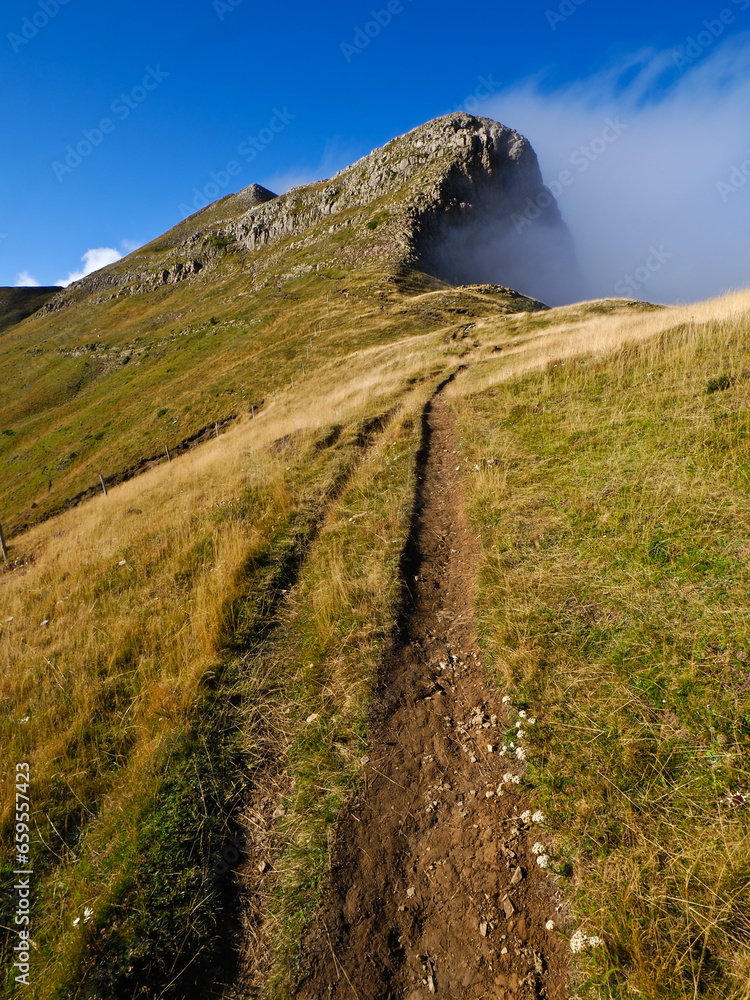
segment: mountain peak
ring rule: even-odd
[[[297,187],[278,197],[257,183],[212,203],[129,257],[87,277],[56,297],[46,308],[60,308],[85,294],[110,289],[114,295],[145,293],[162,285],[209,275],[228,252],[241,255],[255,287],[268,281],[282,282],[289,269],[287,250],[302,251],[311,268],[324,260],[349,269],[373,265],[396,275],[414,269],[452,285],[490,283],[511,287],[536,298],[555,303],[576,298],[577,272],[573,244],[554,199],[545,185],[531,144],[518,132],[491,119],[457,111],[428,122],[378,148],[329,179]],[[305,266],[297,260],[293,273]]]

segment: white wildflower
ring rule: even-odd
[[[541,810],[536,810],[538,811],[534,812],[531,818],[533,823],[545,823],[545,816]]]
[[[27,715],[27,716],[23,718],[20,720],[20,724],[24,724],[28,722],[29,722],[30,716]]]
[[[573,953],[579,953],[585,950],[586,944],[586,937],[579,928],[571,937],[570,940],[570,948]]]
[[[536,861],[538,866],[543,869],[547,869],[549,865],[549,856],[543,854],[537,855]]]
[[[536,722],[536,718],[531,717],[526,720],[528,725],[534,725]]]
[[[532,853],[536,855],[543,854],[546,849],[542,843],[536,842],[532,848]]]
[[[520,816],[521,821],[525,824],[530,824],[532,815],[530,810],[525,810]]]
[[[570,947],[572,952],[577,953],[600,946],[603,942],[601,938],[597,936],[587,936],[580,929],[575,931],[570,940]]]
[[[555,928],[555,924],[554,920],[550,919],[545,924],[546,929],[550,931],[554,929]]]
[[[521,739],[525,738],[525,732],[522,728],[518,728],[517,733],[517,739],[521,740]]]
[[[92,908],[86,907],[84,910],[84,923],[88,923],[92,917],[94,912]]]
[[[502,704],[509,704],[511,700],[511,698],[507,695],[502,697]]]
[[[523,747],[517,747],[515,750],[516,757],[521,761],[525,761],[527,756],[526,751]]]
[[[524,710],[519,710],[518,714],[520,719],[526,719],[527,715],[526,711]]]
[[[78,917],[74,919],[72,923],[74,927],[78,927],[80,923],[80,917]]]

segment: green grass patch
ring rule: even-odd
[[[750,996],[750,809],[729,805],[731,792],[750,793],[750,500],[750,384],[733,376],[747,366],[750,337],[746,321],[671,331],[655,341],[605,356],[586,356],[457,402],[464,455],[480,469],[469,478],[470,513],[483,542],[477,605],[482,642],[498,683],[538,722],[528,728],[528,793],[548,816],[554,874],[573,910],[565,930],[601,934],[605,945],[575,959],[575,989],[580,997],[737,1000]]]

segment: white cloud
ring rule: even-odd
[[[143,242],[138,242],[126,239],[121,241],[121,246],[126,253],[131,253],[143,246]]]
[[[121,259],[122,255],[119,251],[113,248],[103,247],[87,250],[81,259],[84,265],[83,269],[77,272],[70,273],[66,279],[58,279],[56,284],[66,287],[70,284],[83,278],[89,274],[107,265],[115,262]]]
[[[633,54],[586,81],[551,91],[538,79],[493,96],[479,113],[496,119],[526,135],[536,150],[546,183],[551,186],[573,235],[590,296],[622,295],[626,276],[650,274],[630,295],[657,301],[692,301],[750,283],[750,127],[746,110],[750,104],[750,35],[743,34],[718,46],[691,69],[679,74],[671,52],[650,51]],[[627,125],[615,139],[610,129],[601,140],[609,118]]]
[[[40,282],[26,270],[19,273],[17,277],[16,286],[14,287],[40,287]]]

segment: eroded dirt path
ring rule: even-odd
[[[329,887],[319,917],[304,941],[301,957],[303,976],[296,995],[301,1000],[393,1000],[430,998],[539,998],[564,1000],[566,962],[563,942],[544,925],[555,916],[550,881],[536,864],[531,848],[541,832],[520,819],[527,805],[510,793],[497,794],[504,775],[520,766],[498,755],[508,724],[499,696],[487,686],[474,633],[472,596],[477,548],[464,519],[461,476],[454,448],[453,421],[443,393],[439,391],[425,413],[424,440],[418,463],[419,488],[410,541],[403,559],[404,603],[396,632],[383,664],[370,727],[371,752],[364,788],[338,825]]]

